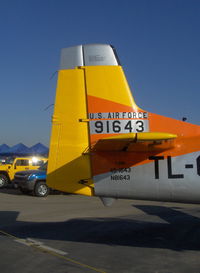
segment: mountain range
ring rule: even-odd
[[[4,144],[0,145],[0,154],[3,155],[47,155],[49,151],[49,149],[44,145],[40,143],[38,143],[30,147],[28,147],[22,143],[20,143],[15,145],[11,147],[10,147],[6,144]]]

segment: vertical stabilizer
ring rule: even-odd
[[[96,44],[92,45],[82,45],[69,48],[63,49],[61,55],[61,63],[58,78],[54,112],[52,122],[52,131],[51,135],[48,174],[47,182],[50,187],[67,192],[76,193],[87,195],[94,195],[93,177],[96,172],[93,162],[91,151],[92,146],[100,139],[114,135],[135,132],[137,128],[140,130],[141,124],[137,123],[138,115],[143,119],[147,119],[146,114],[140,109],[136,105],[134,101],[123,71],[115,51],[111,45]],[[143,131],[148,131],[148,124],[146,120],[143,126]],[[138,110],[140,114],[135,114]]]

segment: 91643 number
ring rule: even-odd
[[[148,131],[148,120],[99,120],[93,121],[94,120],[90,121],[90,133],[93,134],[102,134],[121,133],[131,133],[144,132]]]

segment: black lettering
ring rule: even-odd
[[[128,118],[131,118],[132,117],[132,113],[130,112],[128,112]]]
[[[171,156],[168,156],[167,159],[168,173],[168,178],[171,179],[183,179],[184,177],[184,175],[182,174],[172,174],[172,163]]]
[[[144,130],[144,125],[143,121],[138,121],[137,120],[136,125],[138,125],[138,129],[137,127],[136,130],[138,132],[143,132]]]
[[[119,119],[119,112],[116,112],[116,117],[114,117]]]
[[[94,113],[90,113],[89,116],[90,119],[94,119]]]
[[[132,127],[131,121],[132,120],[128,121],[124,128],[124,129],[129,131],[131,133],[133,128]]]
[[[121,131],[121,127],[118,125],[120,125],[120,121],[115,121],[112,123],[113,131],[113,132],[118,133]]]
[[[126,180],[130,180],[130,175],[121,175],[123,174],[119,175],[115,174],[116,175],[111,175],[111,180],[118,181],[122,181],[126,182]]]
[[[108,134],[109,132],[109,121],[106,121],[106,128]]]
[[[143,118],[143,115],[140,111],[138,114],[138,118],[141,118],[139,119]]]
[[[126,115],[126,112],[124,112],[122,113],[123,117],[124,119]]]
[[[187,164],[186,163],[185,168],[189,169],[187,168],[193,168],[193,164]]]
[[[133,112],[133,118],[137,118],[137,113],[135,112]]]
[[[103,131],[103,125],[102,121],[96,121],[95,124],[95,129],[96,127],[95,132],[98,133],[102,133]]]
[[[147,118],[148,116],[149,115],[145,112],[144,114],[143,112],[143,118]]]
[[[98,113],[98,119],[101,119],[102,117],[102,113]]]
[[[149,160],[154,160],[155,166],[154,164],[155,168],[155,179],[159,179],[159,160],[164,160],[164,156],[151,156],[150,155]]]

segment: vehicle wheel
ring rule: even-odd
[[[6,186],[7,186],[9,181],[7,176],[3,174],[0,174],[0,188],[2,188]]]
[[[14,189],[18,189],[19,188],[18,184],[14,183],[12,183],[12,185]]]
[[[12,181],[12,186],[14,189],[18,189],[19,187],[19,185],[13,182]]]
[[[35,196],[40,197],[44,197],[48,195],[49,193],[49,188],[45,182],[37,182],[35,186],[34,191]]]
[[[19,188],[21,192],[21,193],[26,194],[30,191],[29,190],[19,187]]]

